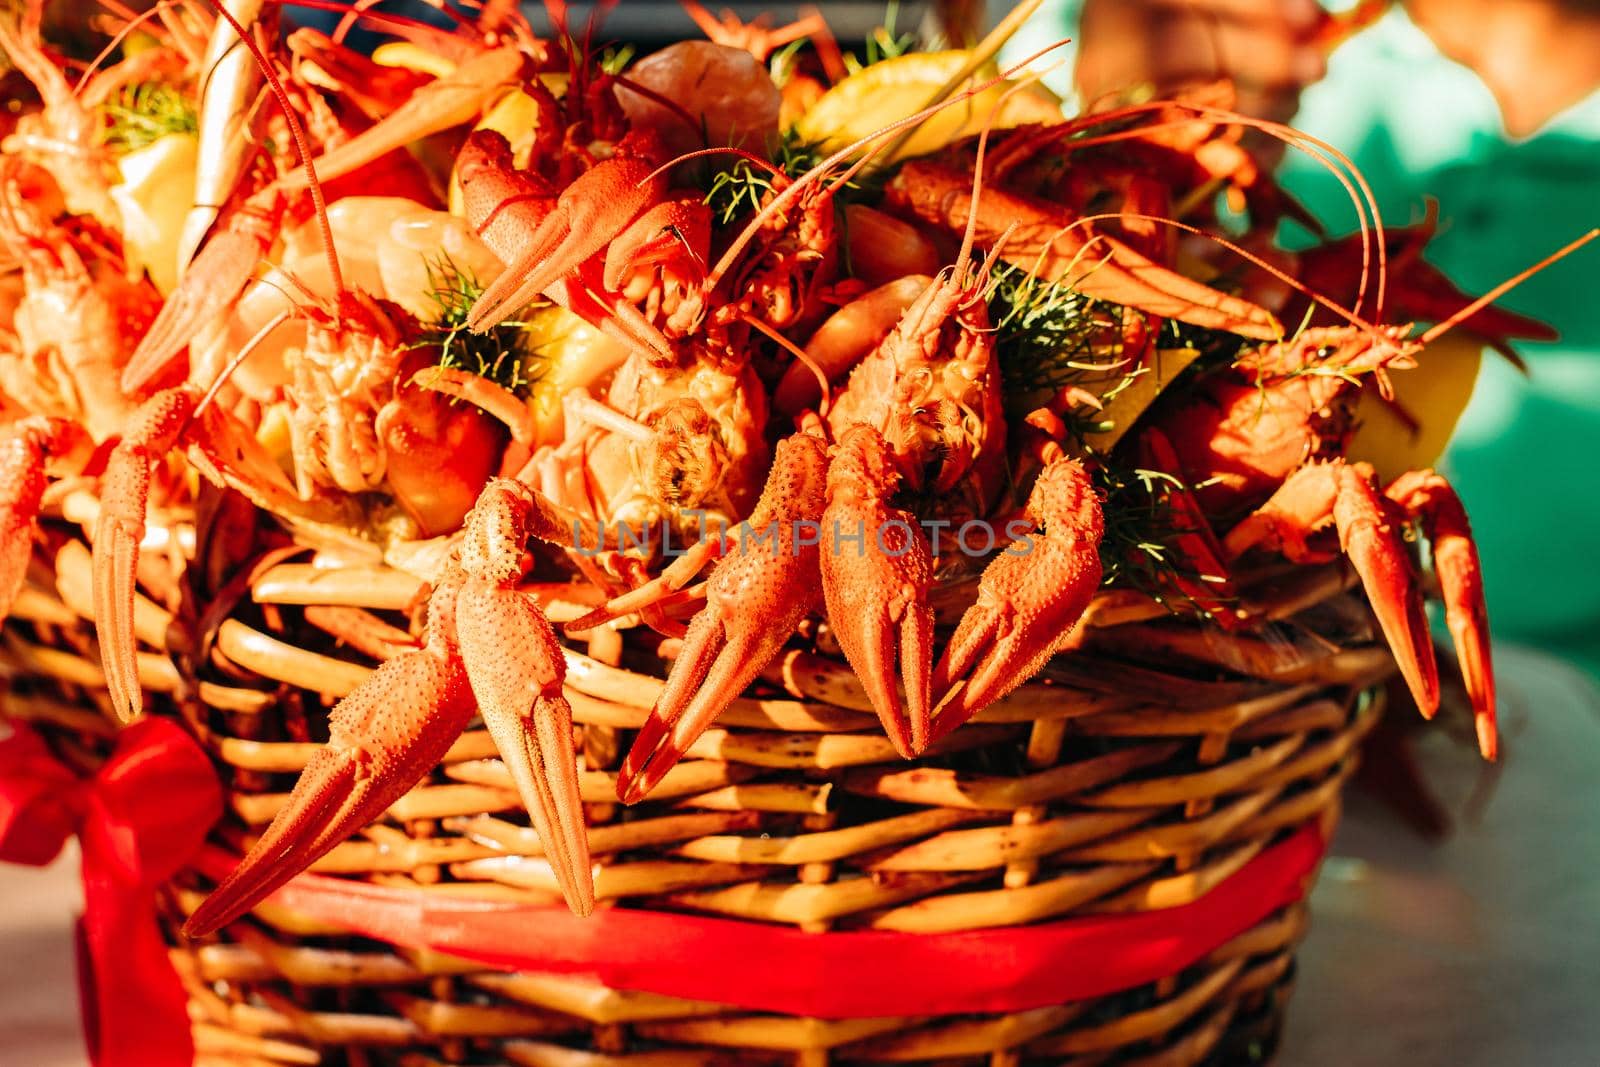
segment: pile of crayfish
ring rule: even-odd
[[[1437,333],[1459,325],[1498,345],[1545,329],[1458,293],[1414,254],[1427,235],[1364,224],[1359,236],[1290,254],[1273,242],[1280,221],[1304,217],[1242,147],[1246,130],[1306,146],[1294,132],[1230,113],[1227,86],[1068,119],[1027,68],[996,68],[1003,29],[970,51],[918,53],[893,40],[862,61],[844,54],[815,15],[793,26],[742,25],[686,4],[708,35],[635,59],[573,32],[555,2],[546,38],[503,3],[442,28],[344,3],[332,32],[291,29],[272,0],[161,3],[141,17],[107,4],[110,45],[90,64],[64,59],[41,38],[41,0],[0,25],[15,107],[0,122],[0,385],[5,421],[0,509],[0,618],[24,587],[40,518],[89,485],[95,621],[112,706],[127,720],[142,713],[132,608],[151,508],[182,511],[206,483],[232,491],[330,555],[358,543],[427,579],[426,640],[388,660],[329,713],[328,739],[259,843],[188,921],[196,936],[231,920],[385,810],[427,774],[476,715],[503,754],[573,910],[595,903],[560,636],[525,585],[564,575],[591,611],[563,626],[568,637],[648,627],[679,647],[663,692],[620,769],[619,798],[639,801],[797,633],[832,635],[900,753],[912,758],[1073,647],[1085,609],[1101,586],[1127,584],[1227,628],[1253,624],[1230,575],[1249,552],[1353,564],[1418,706],[1430,715],[1440,700],[1412,527],[1425,533],[1486,757],[1495,755],[1494,688],[1478,563],[1461,502],[1436,472],[1414,470],[1384,484],[1354,448],[1362,404],[1381,402]],[[390,39],[369,55],[345,44],[355,25]],[[1439,323],[1418,338],[1386,312]],[[951,588],[968,591],[949,621],[936,606]],[[1129,493],[1148,526],[1127,533]]]

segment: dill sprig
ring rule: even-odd
[[[597,58],[597,65],[604,74],[614,76],[619,75],[629,66],[637,51],[636,45],[628,44],[626,45],[609,45],[603,48]]]
[[[896,0],[890,0],[886,7],[883,24],[874,29],[867,35],[863,57],[858,59],[853,53],[844,56],[847,69],[853,74],[876,63],[901,56],[913,50],[918,40],[913,32],[897,33],[895,29],[900,6]]]
[[[448,255],[444,254],[426,264],[430,299],[438,306],[437,314],[424,327],[422,336],[412,347],[437,346],[439,367],[458,368],[486,378],[518,396],[525,396],[543,372],[541,356],[528,340],[526,314],[543,303],[532,305],[521,314],[479,333],[468,330],[466,325],[471,309],[485,288],[472,272],[457,265]]]
[[[774,82],[780,89],[785,87],[798,71],[800,62],[799,53],[810,43],[802,37],[783,46],[773,53],[769,60],[769,70]]]
[[[826,149],[823,142],[804,139],[791,127],[781,134],[774,156],[774,162],[786,175],[797,178],[819,165],[832,153]],[[860,190],[859,176],[846,184],[846,190]]]
[[[747,214],[757,211],[773,187],[773,175],[746,159],[737,158],[731,167],[716,170],[711,176],[704,197],[704,203],[711,208],[712,214],[718,225],[725,227]]]
[[[178,133],[194,133],[197,129],[197,108],[180,90],[170,85],[158,82],[145,82],[125,86],[102,106],[109,123],[106,134],[106,143],[114,150],[125,153],[145,147],[165,136]]]
[[[994,327],[996,354],[1006,392],[1016,394],[1050,393],[1090,377],[1102,381],[1121,359],[1119,351],[1105,349],[1104,339],[1111,335],[1120,341],[1123,316],[1132,313],[1121,306],[1091,299],[1067,284],[1044,282],[1027,270],[998,261],[992,268],[989,313]]]
[[[1202,370],[1232,364],[1246,348],[1260,344],[1227,331],[1196,326],[1170,319],[1163,322],[1157,341],[1157,348],[1170,349],[1186,348],[1200,352],[1193,369]]]
[[[1093,481],[1103,497],[1104,535],[1101,543],[1102,587],[1136,589],[1172,610],[1210,614],[1184,589],[1217,582],[1219,576],[1198,573],[1178,543],[1188,533],[1172,501],[1173,494],[1193,490],[1171,472],[1151,470],[1104,459],[1094,466]]]
[[[755,213],[773,190],[776,176],[767,169],[742,158],[735,158],[732,165],[709,171],[704,181],[705,190],[704,201],[711,209],[719,226],[729,226],[746,214]],[[801,177],[830,155],[820,143],[802,139],[792,128],[782,133],[772,153],[772,165],[790,179]],[[849,180],[840,190],[835,204],[875,196],[875,188],[861,181],[859,175]],[[835,175],[829,175],[820,184],[825,188],[841,180]]]

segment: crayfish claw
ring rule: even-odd
[[[773,629],[764,632],[763,621],[752,618],[742,623],[714,614],[711,604],[692,621],[682,649],[665,687],[619,769],[618,797],[625,804],[637,803],[653,789],[719,715],[754,680],[779,649],[806,610],[803,606],[791,619],[771,622]]]
[[[902,757],[909,759],[921,754],[929,744],[932,715],[933,611],[924,598],[920,601],[905,587],[891,601],[874,604],[872,610],[852,617],[847,606],[842,617],[850,619],[844,626],[834,625],[842,649],[854,644],[856,653],[845,653],[852,666],[859,655],[858,674],[891,743]],[[896,683],[897,668],[905,696],[902,702]],[[844,634],[853,631],[849,640]]]
[[[107,462],[101,506],[92,538],[94,616],[107,688],[115,712],[125,723],[139,716],[142,710],[142,691],[138,674],[134,619],[135,587],[141,543],[146,529],[144,514],[148,496],[150,474],[148,453],[123,443],[116,446]]]
[[[1480,563],[1466,513],[1453,487],[1436,471],[1424,470],[1405,473],[1387,488],[1384,494],[1412,515],[1419,517],[1432,547],[1432,556],[1446,610],[1446,623],[1451,633],[1473,713],[1480,751],[1486,759],[1495,760],[1498,749],[1495,689],[1487,613]]]
[[[1434,716],[1439,704],[1438,672],[1421,589],[1415,565],[1400,531],[1404,518],[1374,487],[1370,473],[1355,465],[1338,465],[1339,472],[1340,486],[1333,510],[1341,545],[1355,567],[1398,666],[1424,718]]]
[[[446,655],[432,645],[387,660],[360,686],[341,701],[330,714],[330,741],[309,760],[286,804],[248,854],[188,918],[183,930],[188,937],[202,937],[241,915],[387,809],[436,765],[470,720],[475,707],[467,677],[458,657]]]
[[[340,817],[357,795],[362,776],[358,760],[348,753],[337,754],[326,748],[315,753],[308,762],[288,804],[242,861],[200,904],[186,921],[182,931],[191,939],[205,936],[241,915],[337,842],[336,838],[323,847],[322,839],[345,820]]]
[[[25,583],[37,522],[48,480],[46,468],[47,457],[65,451],[79,432],[75,424],[63,419],[35,416],[20,421],[0,442],[0,623],[6,619]]]
[[[197,397],[190,389],[178,388],[157,393],[136,412],[130,429],[110,453],[102,479],[101,502],[92,541],[93,589],[96,628],[108,691],[117,716],[129,722],[142,712],[142,692],[138,673],[134,623],[135,588],[141,544],[147,530],[145,517],[153,465],[174,446],[194,412]]]
[[[339,179],[384,156],[431,135],[477,120],[495,96],[519,85],[524,61],[521,52],[513,48],[492,48],[477,53],[460,62],[453,71],[413,91],[400,106],[357,135],[314,159],[316,177],[324,183]],[[285,192],[298,192],[310,183],[304,168],[296,168],[277,180],[276,185]]]
[[[1308,546],[1307,539],[1333,519],[1342,549],[1356,570],[1381,629],[1422,715],[1432,718],[1439,703],[1438,673],[1416,569],[1399,529],[1406,522],[1401,508],[1378,492],[1370,466],[1333,461],[1306,466],[1294,471],[1263,505],[1229,532],[1223,544],[1232,558],[1259,544],[1278,549],[1293,562],[1318,559],[1320,553]]]
[[[540,610],[523,594],[470,579],[455,599],[456,627],[462,659],[481,715],[515,783],[569,907],[578,915],[590,915],[595,903],[589,850],[573,740],[572,711],[562,691],[566,665],[553,629]]]
[[[808,612],[822,600],[817,537],[804,537],[804,526],[815,528],[824,508],[827,450],[821,439],[803,431],[778,442],[771,471],[752,516],[741,525],[740,541],[718,563],[707,582],[705,606],[694,616],[665,686],[619,771],[618,797],[633,804],[650,791],[710,724],[764,669]]]
[[[142,713],[142,697],[133,624],[136,575],[140,544],[144,531],[142,522],[135,524],[107,513],[104,507],[95,527],[93,580],[96,626],[107,690],[114,710],[122,721],[130,722]]]
[[[1032,490],[1024,513],[1039,531],[1014,541],[987,565],[981,577],[976,603],[967,610],[933,672],[932,684],[939,697],[932,738],[936,741],[1037,673],[1078,623],[1098,587],[1102,571],[1098,552],[1105,524],[1098,499],[1085,469],[1073,459],[1055,458],[1046,465]]]
[[[221,228],[202,247],[121,370],[122,390],[133,395],[165,376],[179,356],[205,326],[217,318],[241,294],[271,242],[265,229]],[[230,220],[242,227],[249,223],[244,208]]]
[[[925,748],[929,740],[934,613],[928,599],[934,572],[933,551],[915,516],[887,503],[902,481],[884,437],[870,426],[855,423],[842,434],[831,460],[828,477],[828,505],[823,516],[823,529],[829,532],[829,550],[821,554],[821,573],[828,615],[841,649],[854,668],[890,740],[901,755],[911,759]],[[903,701],[896,683],[896,675],[905,688]]]

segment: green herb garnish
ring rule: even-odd
[[[1209,614],[1209,609],[1196,601],[1185,589],[1221,584],[1222,576],[1199,573],[1178,542],[1194,532],[1186,528],[1181,511],[1173,504],[1174,494],[1193,490],[1172,473],[1127,466],[1106,460],[1097,464],[1092,477],[1102,495],[1105,532],[1100,547],[1102,587],[1136,589],[1172,610]]]
[[[1025,395],[1052,392],[1087,379],[1103,381],[1121,359],[1120,344],[1123,316],[1134,313],[1120,306],[1091,299],[1067,284],[1044,282],[1030,272],[999,261],[992,266],[989,310],[995,333],[996,354],[1007,393]],[[1106,338],[1114,338],[1118,343],[1107,350]]]
[[[197,132],[197,109],[179,89],[156,81],[124,86],[117,95],[103,104],[103,110],[109,121],[105,142],[116,151],[126,153],[143,148],[168,135]]]
[[[437,366],[464,370],[487,379],[518,396],[525,396],[543,373],[542,357],[527,340],[528,313],[546,305],[541,299],[521,313],[482,332],[472,332],[465,326],[471,310],[486,287],[471,273],[441,254],[438,260],[427,264],[430,298],[438,305],[438,314],[424,327],[423,336],[412,347],[438,346]]]
[[[915,49],[917,38],[913,32],[896,33],[896,25],[899,9],[898,0],[890,0],[886,8],[883,24],[873,30],[867,35],[863,59],[857,59],[852,53],[844,56],[847,67],[852,74],[881,61],[898,57]]]

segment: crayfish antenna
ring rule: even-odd
[[[1012,234],[1001,259],[1050,283],[1065,283],[1091,297],[1131,307],[1147,313],[1260,340],[1276,340],[1283,335],[1281,324],[1266,308],[1190,279],[1161,265],[1106,234],[1087,230],[1092,218],[1082,218],[1048,201],[1002,189],[985,190],[985,211],[978,216],[978,243],[993,247],[1009,229]],[[904,165],[886,188],[887,202],[911,213],[926,222],[948,228],[971,217],[970,176],[956,167],[915,159]],[[1107,218],[1143,217],[1124,214]]]
[[[461,662],[431,643],[427,648],[407,652],[387,661],[330,713],[330,741],[312,756],[283,809],[237,867],[197,908],[183,927],[187,937],[202,937],[241,915],[396,802],[436,765],[470,720],[476,706]]]
[[[938,740],[1036,674],[1078,624],[1098,588],[1102,572],[1098,550],[1105,526],[1100,504],[1087,472],[1076,460],[1053,454],[1032,488],[1023,514],[1035,530],[1013,542],[987,565],[980,579],[976,603],[966,611],[933,673],[932,682],[938,701],[932,740]]]
[[[1487,310],[1498,311],[1490,307],[1492,303],[1523,282],[1600,237],[1600,228],[1594,228],[1533,265],[1507,279],[1436,324],[1417,339],[1419,344],[1424,345],[1456,326]]]
[[[817,538],[804,538],[802,527],[815,526],[825,508],[826,445],[815,435],[802,431],[778,442],[770,475],[754,511],[741,528],[740,543],[719,561],[707,583],[707,602],[691,622],[680,653],[657,700],[620,769],[617,794],[625,804],[641,800],[670,770],[699,736],[764,669],[808,612],[822,600]]]

